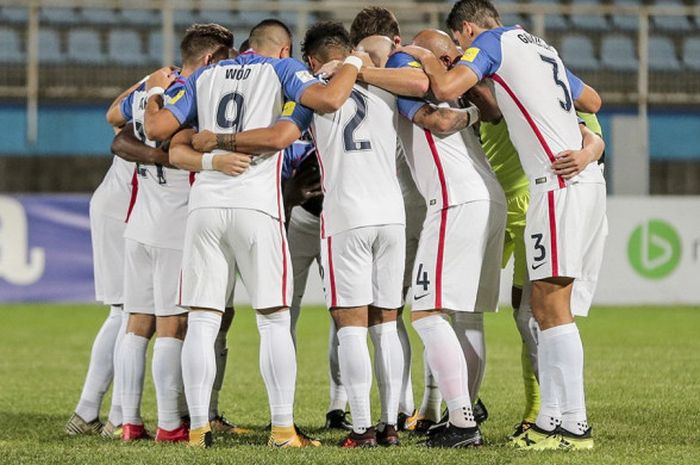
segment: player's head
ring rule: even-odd
[[[242,53],[243,53],[249,50],[250,49],[249,40],[250,39],[245,39],[241,44],[239,48],[239,52]]]
[[[283,22],[273,18],[268,18],[259,23],[251,29],[249,39],[249,48],[262,55],[274,58],[289,58],[292,54],[292,34],[290,28]]]
[[[401,43],[400,30],[398,21],[393,13],[385,8],[376,6],[367,7],[360,11],[354,19],[351,26],[350,33],[351,41],[353,45],[357,46],[364,38],[375,35],[379,35],[387,37],[398,47]]]
[[[452,8],[447,18],[447,24],[454,38],[464,49],[468,48],[476,37],[485,30],[491,29],[501,26],[500,17],[493,3],[489,0],[459,0]]]
[[[194,24],[187,29],[181,43],[180,47],[183,63],[183,69],[188,68],[195,69],[225,59],[229,58],[230,51],[233,47],[233,33],[223,26],[216,24]]]
[[[350,39],[349,33],[341,23],[332,21],[324,21],[315,24],[307,30],[302,46],[302,54],[304,59],[315,74],[326,63],[335,59],[343,59],[349,55],[353,48]]]
[[[363,38],[357,45],[357,50],[367,52],[375,66],[383,68],[388,60],[389,56],[396,47],[395,43],[387,37],[382,35],[374,35]]]
[[[414,44],[429,50],[442,62],[445,67],[449,69],[458,61],[461,56],[455,44],[448,34],[442,31],[435,29],[425,29],[418,33],[413,40]]]
[[[465,94],[468,100],[476,106],[480,112],[480,120],[491,123],[495,123],[501,120],[502,116],[492,89],[492,85],[486,81],[482,81],[473,87]]]

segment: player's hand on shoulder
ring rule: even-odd
[[[159,69],[151,73],[146,83],[146,91],[156,87],[160,87],[166,89],[176,80],[177,76],[175,72],[176,68],[171,66],[167,66]]]
[[[339,60],[332,60],[323,65],[317,74],[321,78],[328,79],[332,78],[338,71],[343,64],[343,62]]]
[[[221,154],[214,156],[212,161],[214,169],[224,174],[231,176],[237,176],[245,172],[251,164],[252,158],[250,155],[241,153],[229,152],[230,153]]]
[[[415,45],[406,45],[408,46],[403,46],[397,49],[395,53],[399,53],[400,52],[405,53],[413,57],[417,60],[422,62],[426,58],[433,56],[431,51],[422,47]]]
[[[595,161],[595,158],[591,151],[584,149],[578,150],[568,150],[561,152],[555,156],[555,160],[552,165],[553,170],[557,176],[561,176],[565,179],[569,179],[581,173],[591,162]]]
[[[217,148],[217,141],[216,134],[212,132],[207,130],[202,130],[204,131],[196,132],[192,137],[192,146],[195,150],[203,153],[207,152],[211,152]]]

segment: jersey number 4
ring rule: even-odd
[[[541,60],[546,63],[552,66],[553,77],[555,84],[563,90],[565,100],[563,101],[559,100],[559,103],[562,109],[569,113],[572,107],[572,100],[571,93],[566,84],[559,77],[559,65],[556,59],[542,55],[540,55]]]
[[[350,98],[356,103],[356,114],[345,124],[343,132],[344,148],[346,152],[357,151],[367,151],[372,149],[371,142],[368,140],[355,140],[355,132],[359,126],[363,123],[367,115],[367,98],[358,91],[353,89]]]

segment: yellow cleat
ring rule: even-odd
[[[101,437],[108,439],[116,439],[118,440],[122,438],[122,434],[123,430],[122,425],[115,425],[108,421],[104,426],[101,433]]]
[[[513,439],[510,444],[517,449],[526,450],[548,450],[551,446],[551,438],[555,437],[558,432],[556,429],[553,431],[546,431],[539,428],[535,425],[532,426]]]
[[[295,425],[290,427],[277,427],[273,426],[271,435],[268,441],[268,446],[276,448],[291,448],[314,447],[320,447],[321,444],[319,440],[311,438],[302,432]]]
[[[524,450],[532,450],[536,451],[551,450],[565,450],[569,451],[580,450],[589,450],[594,448],[594,441],[591,435],[591,428],[588,428],[585,433],[581,435],[577,435],[566,430],[560,427],[551,432],[547,432],[540,429],[535,425],[514,442],[514,447]]]
[[[221,414],[216,417],[210,421],[210,424],[212,432],[217,433],[232,434],[236,435],[241,434],[249,434],[253,432],[251,429],[244,428],[236,425],[230,422]]]
[[[189,439],[188,446],[195,448],[208,448],[212,446],[213,440],[211,429],[209,425],[204,426],[196,429],[191,429],[189,432]]]

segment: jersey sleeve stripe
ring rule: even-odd
[[[541,145],[545,151],[549,159],[553,163],[555,159],[554,155],[536,124],[527,110],[512,90],[498,74],[494,74],[490,77],[501,86],[507,92],[521,112],[536,136]],[[561,176],[557,176],[559,187],[563,188],[567,186],[564,180]]]
[[[558,260],[557,235],[556,218],[556,212],[554,198],[554,191],[548,191],[548,207],[550,244],[551,254],[552,277],[559,277]]]

